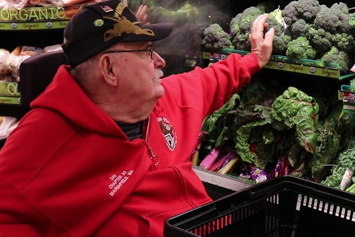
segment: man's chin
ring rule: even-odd
[[[162,97],[165,93],[165,91],[164,87],[160,84],[158,88],[156,88],[156,94],[158,99]]]

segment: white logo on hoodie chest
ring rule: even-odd
[[[109,178],[111,182],[108,186],[110,190],[109,194],[110,196],[114,196],[117,192],[127,181],[133,173],[134,171],[132,170],[128,170],[130,171],[122,171],[121,174],[117,175],[118,174],[112,174]]]

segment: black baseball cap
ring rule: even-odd
[[[70,20],[64,31],[64,40],[62,47],[68,58],[70,64],[73,68],[93,56],[119,42],[134,42],[155,41],[160,40],[168,36],[171,32],[173,28],[173,24],[168,23],[150,24],[143,24],[137,20],[134,14],[125,4],[118,0],[110,0],[101,2],[89,4],[82,7]]]

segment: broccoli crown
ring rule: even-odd
[[[355,13],[351,14],[349,14],[349,18],[347,23],[354,28],[355,26]]]
[[[256,17],[264,13],[261,9],[253,6],[246,9],[242,12],[242,17],[240,18],[239,25],[241,30],[244,31],[250,31],[251,26]]]
[[[314,20],[314,24],[317,26],[333,33],[337,32],[339,27],[341,26],[342,22],[338,15],[334,13],[334,11],[330,8],[325,5],[322,5],[321,8],[316,17]]]
[[[226,38],[229,37],[228,33],[226,33],[220,25],[216,23],[209,25],[205,30],[204,29],[203,35],[207,41],[212,42],[218,41],[222,38]]]
[[[278,36],[284,33],[286,28],[283,23],[282,12],[283,11],[278,8],[269,13],[268,26],[265,30],[265,32],[269,30],[270,28],[274,28],[275,32],[275,35]]]
[[[338,3],[334,3],[330,8],[331,12],[336,15],[339,19],[341,23],[340,24],[338,27],[340,29],[336,30],[342,32],[347,33],[351,33],[355,32],[355,20],[354,15],[353,13],[349,13],[349,9],[346,3],[340,2]]]
[[[232,43],[235,47],[237,49],[241,50],[250,51],[251,49],[251,44],[249,40],[249,34],[241,34],[239,35],[238,35],[233,39]]]
[[[345,33],[336,33],[335,35],[334,33],[332,40],[334,45],[341,51],[343,51],[347,53],[352,53],[354,50],[355,40],[353,35]]]
[[[311,24],[307,23],[304,19],[301,18],[296,21],[290,26],[292,37],[295,39],[301,36],[306,36],[306,35],[311,27]]]
[[[214,46],[214,48],[222,49],[223,48],[233,48],[232,45],[232,43],[229,37],[227,38],[222,38],[217,42],[216,43]]]
[[[314,59],[316,55],[316,51],[315,50],[310,44],[310,43],[306,37],[302,36],[300,37],[299,37],[290,41],[287,46],[286,55],[287,56],[293,59],[298,60],[303,58],[306,59]]]
[[[237,49],[244,50],[250,50],[251,48],[249,40],[249,35],[251,26],[256,17],[264,13],[260,8],[253,6],[246,8],[243,12],[239,13],[231,20],[230,27],[230,35],[232,43]]]
[[[273,54],[285,55],[285,54],[287,47],[288,44],[291,40],[292,39],[291,36],[284,33],[280,35],[275,35],[273,39]]]
[[[332,12],[340,17],[345,14],[345,15],[349,13],[349,10],[347,4],[342,2],[338,2],[340,3],[334,3],[330,8]]]
[[[341,19],[340,31],[344,33],[354,34],[355,32],[355,15],[353,12],[352,14],[348,13],[350,14],[343,15]]]
[[[274,28],[275,32],[275,35],[282,35],[280,34],[284,33],[285,29],[284,28],[276,19],[273,18],[268,20],[268,24],[269,24],[267,28],[265,28],[265,32],[267,32],[269,29]]]
[[[286,5],[282,11],[282,13],[284,20],[287,25],[290,25],[298,19],[299,14],[296,7],[297,5],[297,1],[291,1],[290,3]]]
[[[320,5],[318,1],[316,0],[299,0],[297,1],[293,1],[286,5],[284,9],[283,10],[283,16],[286,23],[286,24],[290,25],[294,22],[301,18],[307,21],[310,21],[314,19],[318,13],[320,9]]]
[[[314,25],[311,25],[311,26],[306,34],[306,36],[310,43],[317,52],[317,55],[321,56],[326,52],[330,50],[332,46],[333,35],[329,32],[325,30]]]
[[[298,0],[297,9],[299,13],[299,14],[303,19],[310,20],[314,18],[315,18],[320,9],[320,5],[318,1],[316,0]]]
[[[342,2],[333,4],[330,8],[325,5],[321,5],[321,9],[315,18],[314,22],[317,26],[333,33],[355,33],[355,17],[354,13],[349,13],[348,5]]]
[[[202,45],[207,49],[214,50],[218,50],[223,48],[227,48],[231,47],[232,43],[231,43],[229,34],[224,31],[222,27],[219,24],[215,23],[210,25],[204,30],[203,35],[204,37],[202,41]]]
[[[349,68],[350,67],[352,62],[351,61],[348,55],[348,54],[343,51],[341,51],[337,48],[335,46],[331,46],[333,47],[321,57],[321,62],[322,60],[325,64],[326,65],[330,65],[331,63],[335,63],[339,64],[339,69],[341,73],[345,73],[348,72]]]
[[[285,52],[287,47],[287,43],[291,40],[291,36],[287,34],[289,33],[289,31],[286,27],[283,21],[282,13],[281,9],[278,8],[269,13],[268,26],[265,30],[266,33],[270,28],[274,28],[275,32],[275,34],[273,40],[273,53],[276,54],[284,55]]]

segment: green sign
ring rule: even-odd
[[[65,9],[62,7],[29,7],[27,8],[23,8],[19,10],[14,8],[8,9],[4,8],[0,9],[0,21],[5,22],[16,22],[23,21],[21,22],[38,21],[55,20],[55,19],[59,20],[66,19]]]
[[[7,104],[16,105],[20,105],[20,97],[6,97],[0,96],[0,104]]]
[[[269,61],[265,68],[276,69],[287,71],[291,72],[300,73],[318,76],[333,78],[339,78],[340,76],[340,72],[338,69],[334,69],[322,67],[318,67],[306,65],[296,64],[284,62],[270,61]]]
[[[65,28],[68,23],[69,20],[65,20],[67,21],[58,21],[38,22],[0,22],[0,31],[3,30],[33,30],[52,29],[60,29]]]

